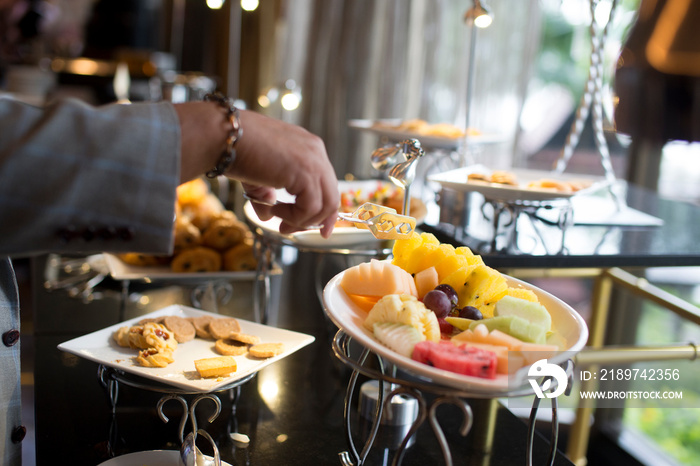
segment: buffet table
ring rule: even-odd
[[[207,420],[214,406],[204,400],[197,408],[198,426],[208,431],[218,444],[223,460],[231,464],[271,465],[320,464],[340,464],[339,454],[348,450],[344,429],[344,398],[352,370],[334,355],[332,345],[337,329],[324,314],[309,276],[299,272],[309,270],[316,259],[313,254],[300,254],[295,263],[285,267],[279,287],[273,290],[281,302],[271,317],[271,325],[311,335],[316,341],[291,355],[263,369],[240,387],[216,393],[222,404],[221,415],[210,425]],[[77,465],[95,465],[114,457],[133,452],[179,448],[179,423],[183,408],[176,402],[165,403],[162,408],[169,422],[165,423],[158,415],[157,404],[164,394],[120,384],[114,411],[107,390],[98,377],[98,364],[58,350],[57,345],[72,338],[115,324],[117,304],[106,299],[86,306],[54,296],[48,296],[55,307],[45,310],[64,320],[66,328],[38,325],[35,334],[36,464],[49,464],[60,458]],[[478,447],[481,433],[475,428],[464,438],[459,433],[462,416],[459,410],[441,407],[437,414],[456,464],[503,465],[526,464],[527,423],[504,408],[499,408],[491,451],[484,451]],[[443,456],[437,441],[427,422],[420,427],[413,443],[408,448],[402,464],[443,464]],[[396,449],[405,432],[403,428],[382,426],[365,464],[391,464]],[[533,448],[533,464],[545,464],[549,451],[549,442],[536,433]],[[352,432],[359,444],[367,434],[370,423],[354,410],[351,415]],[[233,440],[230,433],[244,434],[251,440],[247,445]],[[555,458],[554,465],[571,464],[560,452]],[[209,455],[207,442],[197,443]],[[70,320],[81,329],[70,331]],[[41,305],[45,297],[38,296],[37,304]],[[474,410],[476,420],[484,414]]]

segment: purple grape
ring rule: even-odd
[[[452,304],[453,309],[458,305],[458,294],[452,286],[448,284],[441,284],[437,286],[436,285],[435,290],[441,291],[446,294]]]
[[[444,292],[437,290],[428,291],[423,298],[423,302],[426,307],[435,313],[438,318],[443,318],[449,315],[452,308],[450,300]]]
[[[482,320],[483,316],[481,312],[476,307],[470,306],[466,306],[459,311],[459,317],[474,320]]]

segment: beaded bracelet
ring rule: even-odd
[[[221,94],[217,92],[203,96],[205,101],[212,101],[223,107],[226,111],[226,118],[231,122],[231,129],[226,140],[226,148],[220,157],[215,167],[207,172],[206,175],[209,178],[215,178],[218,176],[223,175],[226,170],[235,160],[236,156],[235,145],[242,135],[242,130],[240,122],[239,110],[234,105],[234,100]]]

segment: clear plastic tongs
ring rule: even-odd
[[[350,222],[358,228],[363,229],[368,229],[376,239],[404,239],[410,237],[416,226],[416,222],[415,218],[409,216],[398,214],[395,209],[368,202],[358,207],[353,213],[339,213],[337,219]],[[270,206],[276,205],[277,203],[270,203],[253,197],[244,192],[244,197],[252,202]],[[305,227],[307,229],[320,229],[321,225],[313,225]]]

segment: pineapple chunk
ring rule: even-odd
[[[528,289],[522,288],[509,287],[507,291],[507,295],[516,298],[518,298],[533,302],[539,302],[537,295],[533,291]]]
[[[414,327],[430,341],[440,341],[440,328],[435,314],[424,306],[416,297],[404,294],[400,295],[396,294],[391,294],[381,298],[368,314],[364,322],[365,328],[372,332],[374,331],[374,324],[385,322],[405,324]]]
[[[414,231],[408,238],[396,240],[392,249],[393,257],[392,263],[402,268],[405,268],[406,260],[409,254],[423,243],[423,239],[420,234],[419,234]]]
[[[506,278],[499,272],[485,265],[479,265],[474,268],[466,279],[462,288],[457,290],[459,297],[459,303],[460,307],[471,306],[478,308],[481,312],[484,318],[493,317],[495,304],[499,300],[506,295],[508,287]]]
[[[463,255],[453,254],[434,265],[438,275],[438,280],[442,282],[445,278],[449,276],[455,272],[468,266],[467,259]]]

